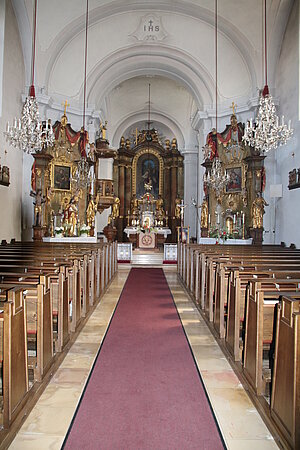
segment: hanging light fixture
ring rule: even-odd
[[[215,158],[213,162],[211,170],[206,174],[204,174],[204,179],[203,177],[204,182],[216,192],[216,196],[220,198],[222,191],[226,186],[229,181],[229,176],[224,170],[222,166],[222,164],[219,158]]]
[[[13,127],[7,123],[6,131],[4,133],[9,144],[17,148],[19,148],[26,153],[33,153],[38,152],[45,148],[54,144],[54,135],[50,119],[44,122],[41,122],[39,116],[38,104],[35,95],[34,77],[35,73],[35,62],[36,40],[37,10],[37,0],[35,0],[34,11],[32,57],[31,81],[31,85],[29,89],[29,94],[23,106],[21,119],[14,119]]]
[[[221,162],[219,158],[217,150],[218,140],[218,93],[218,0],[215,0],[215,81],[215,98],[216,120],[216,127],[213,131],[216,140],[215,143],[216,147],[214,153],[211,147],[207,144],[203,147],[204,155],[205,159],[211,159],[213,153],[214,157],[213,162],[210,171],[204,174],[203,179],[204,182],[207,186],[215,191],[217,197],[219,198],[223,189],[227,184],[229,180],[229,176],[224,170]]]
[[[84,66],[84,80],[83,111],[83,125],[81,129],[81,134],[79,144],[80,151],[81,155],[80,159],[77,163],[77,169],[74,178],[75,183],[78,188],[82,188],[90,186],[94,182],[94,177],[91,171],[91,165],[89,159],[88,161],[87,152],[89,147],[88,140],[88,134],[85,128],[86,102],[86,84],[87,62],[87,56],[88,34],[88,15],[89,5],[87,0],[86,3],[86,15],[85,38],[85,51],[84,55],[85,59]]]
[[[284,145],[291,137],[293,133],[293,129],[291,129],[291,121],[288,122],[288,127],[284,122],[284,117],[283,115],[280,121],[276,113],[276,108],[269,91],[267,75],[267,17],[266,0],[264,0],[264,36],[265,46],[264,50],[265,62],[265,85],[260,97],[258,114],[255,122],[253,123],[252,119],[246,123],[243,139],[246,143],[253,147],[261,153],[265,153],[273,149],[275,149],[280,145]]]

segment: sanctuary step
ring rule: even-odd
[[[150,251],[152,250],[142,251],[141,249],[137,249],[133,251],[132,257],[132,261],[131,266],[154,266],[158,267],[163,266],[163,252],[156,250]]]

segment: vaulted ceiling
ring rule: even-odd
[[[161,134],[167,137],[176,136],[182,148],[192,146],[196,143],[195,115],[204,118],[213,117],[215,96],[214,10],[215,0],[164,0],[160,1],[134,0],[89,0],[87,96],[88,101],[87,110],[90,122],[108,119],[110,139],[116,146],[122,134],[130,134],[136,127],[143,128],[147,117],[148,84],[151,83],[151,118]],[[83,91],[83,73],[86,1],[81,0],[38,0],[37,26],[36,83],[39,94],[39,101],[45,105],[45,112],[59,119],[63,102],[66,98],[70,104],[69,113],[79,118],[82,113]],[[218,0],[218,98],[221,115],[230,115],[230,105],[233,100],[238,104],[238,112],[247,111],[251,106],[251,99],[257,96],[257,91],[263,84],[262,24],[263,10],[262,0]],[[275,70],[287,21],[294,0],[268,0],[269,85],[275,89]],[[23,48],[27,86],[30,81],[31,48],[33,0],[13,0]],[[144,28],[152,20],[159,28],[159,33],[146,33]]]

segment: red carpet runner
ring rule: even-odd
[[[159,269],[132,269],[127,280],[111,323],[68,436],[64,448],[73,450],[80,449],[154,449],[199,449],[214,450],[224,448],[186,338],[169,290],[163,271]]]

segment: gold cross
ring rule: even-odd
[[[234,102],[234,100],[231,105],[231,107],[233,111],[233,115],[235,115],[235,109],[237,106]]]
[[[67,103],[67,99],[64,103],[61,104],[64,106],[64,115],[66,115],[66,110],[68,106],[71,106]]]

